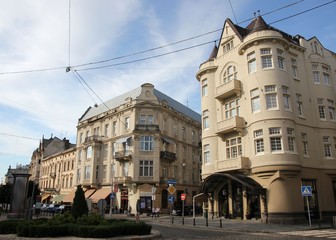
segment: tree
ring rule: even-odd
[[[5,185],[1,185],[0,188],[0,203],[4,204],[7,211],[9,209],[7,209],[10,203],[11,198],[12,184],[10,183],[6,183]]]
[[[72,208],[72,215],[76,220],[79,216],[80,217],[83,215],[87,215],[88,213],[88,207],[85,198],[84,192],[81,185],[78,185],[76,190]]]
[[[32,197],[33,197],[33,203],[37,202],[36,201],[36,196],[40,195],[40,192],[39,185],[34,183],[33,181],[29,181],[27,198]],[[33,194],[34,191],[34,196],[32,196]],[[35,188],[34,190],[32,189]]]

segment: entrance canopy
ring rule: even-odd
[[[217,188],[222,186],[223,184],[224,183],[230,179],[231,180],[239,183],[246,187],[248,189],[252,190],[252,192],[255,192],[260,194],[264,194],[266,189],[264,188],[257,182],[253,179],[245,175],[241,174],[216,173],[214,173],[206,178],[203,183],[202,186],[202,192],[205,193],[211,193],[217,190]]]

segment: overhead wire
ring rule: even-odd
[[[69,0],[69,7],[68,11],[69,9],[68,18],[68,26],[69,24],[68,29],[68,63],[70,67],[71,65],[71,0]]]
[[[8,136],[12,137],[21,138],[25,139],[32,140],[40,141],[40,139],[38,139],[30,137],[17,135],[6,133],[0,132],[0,135]]]
[[[236,24],[238,24],[238,22],[234,11],[231,3],[231,0],[228,0],[230,5],[231,10],[235,19]]]
[[[75,65],[71,68],[76,68],[80,67],[94,64],[98,64],[128,57],[141,54],[174,45],[204,36],[221,30],[224,28],[220,28],[215,30],[202,34],[189,38],[185,39],[179,41],[154,48],[149,49],[138,52],[125,55],[104,60]],[[108,65],[89,68],[79,69],[77,70],[81,71],[86,70],[90,70],[115,66],[127,64],[146,60],[163,56],[174,53],[183,51],[189,49],[189,48],[185,48],[149,57],[126,62]],[[1,75],[8,74],[29,73],[34,72],[38,72],[62,69],[70,70],[70,66],[65,66],[63,67],[58,67],[41,69],[16,71],[0,72]],[[328,2],[303,11],[270,23],[272,24],[288,19],[319,8],[335,2],[336,0],[333,0]],[[290,7],[305,0],[300,0],[271,11],[265,14],[260,15],[263,16],[281,10],[285,8]],[[208,42],[199,44],[190,48],[193,48],[201,46],[210,43]],[[239,23],[238,24],[251,20],[252,18],[246,20]],[[210,42],[218,41],[214,40]]]

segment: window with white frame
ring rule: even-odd
[[[313,72],[313,79],[315,84],[320,84],[320,77],[319,68],[317,64],[313,64],[312,66]]]
[[[306,156],[308,156],[308,141],[307,134],[305,133],[301,133],[301,137],[303,146],[303,154]]]
[[[233,49],[234,48],[233,41],[234,40],[232,40],[228,42],[223,45],[223,52],[225,53]]]
[[[141,136],[140,139],[140,150],[143,151],[153,151],[154,149],[154,137],[152,136]]]
[[[287,136],[288,144],[288,148],[290,152],[295,152],[295,136],[294,129],[292,128],[287,128]]]
[[[237,116],[239,116],[240,107],[239,104],[239,99],[235,99],[235,100],[229,102],[224,105],[225,111],[225,118],[227,119]]]
[[[277,103],[277,99],[276,86],[274,85],[267,85],[269,86],[265,86],[265,91],[266,105],[266,109],[269,110],[276,109],[278,108]]]
[[[140,160],[139,172],[139,176],[148,177],[152,177],[153,175],[153,161],[147,160]]]
[[[112,126],[112,135],[115,136],[117,132],[117,121],[113,121]]]
[[[87,159],[92,158],[92,146],[88,146],[86,150],[86,157]]]
[[[235,66],[229,65],[231,66],[228,66],[224,72],[223,77],[223,83],[226,83],[231,81],[235,79],[237,79],[237,71]]]
[[[125,117],[124,126],[125,128],[123,129],[128,130],[130,127],[130,118],[129,117]]]
[[[152,115],[140,115],[140,117],[139,121],[141,125],[150,125],[154,124],[154,116]]]
[[[237,157],[242,155],[242,146],[241,137],[237,137],[233,138],[226,140],[226,158],[229,159],[237,158]]]
[[[257,88],[250,91],[251,102],[251,105],[252,113],[259,112],[260,112],[260,104],[259,89]]]
[[[294,78],[298,78],[298,70],[297,63],[296,59],[292,58],[291,59],[291,65],[292,75]]]
[[[330,75],[330,68],[326,66],[322,66],[323,81],[325,85],[331,86]]]
[[[268,69],[273,67],[272,59],[272,55],[271,48],[262,48],[261,50],[260,48],[261,62],[262,69]]]
[[[317,99],[318,109],[320,119],[325,120],[326,118],[325,111],[324,100],[323,98],[319,98]]]
[[[249,74],[253,73],[257,71],[256,58],[255,52],[254,51],[248,54],[247,55],[248,68],[248,72]]]
[[[277,49],[278,66],[278,68],[283,70],[285,69],[284,56],[284,51],[280,49]]]
[[[203,97],[207,95],[208,95],[208,83],[207,79],[203,79],[202,82],[202,97]]]
[[[271,149],[272,152],[282,151],[282,143],[281,132],[281,128],[275,127],[273,128],[269,128],[270,141]]]
[[[114,158],[116,151],[116,142],[113,142],[112,145],[112,149],[111,153]]]
[[[108,137],[109,133],[109,124],[105,124],[104,132],[104,136],[107,137]]]
[[[264,147],[263,130],[261,129],[254,131],[254,138],[255,148],[255,152],[256,154],[260,154],[264,152]]]
[[[335,108],[334,101],[333,101],[329,99],[327,100],[328,104],[328,108],[329,118],[331,121],[335,121],[336,120],[335,117]]]
[[[303,108],[302,95],[300,94],[296,94],[297,106],[298,114],[299,116],[303,116]]]
[[[203,147],[203,152],[204,164],[210,163],[210,146],[209,144],[205,144]]]
[[[209,127],[209,112],[208,110],[204,110],[203,113],[203,129],[208,129]]]
[[[85,166],[85,173],[83,174],[85,174],[84,178],[85,180],[89,180],[91,176],[91,166]]]
[[[108,144],[104,144],[102,145],[103,147],[103,159],[107,159],[108,153]]]
[[[328,158],[332,157],[331,147],[331,143],[330,138],[329,136],[323,136],[324,153],[324,156]]]
[[[283,97],[284,109],[286,110],[290,110],[290,97],[289,88],[285,86],[282,86]]]

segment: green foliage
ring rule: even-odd
[[[3,220],[5,221],[0,221],[0,234],[14,234],[16,233],[16,229],[19,223],[19,221],[17,220]]]
[[[62,215],[56,215],[51,219],[41,218],[28,221],[24,220],[10,220],[0,221],[0,230],[6,229],[6,232],[0,232],[3,234],[11,234],[15,233],[21,237],[48,237],[71,236],[90,238],[107,238],[125,235],[145,235],[150,234],[152,227],[143,222],[139,223],[135,223],[134,221],[124,220],[107,220],[98,215],[90,215],[88,216],[84,215],[76,220],[69,214]]]
[[[13,184],[7,183],[5,185],[1,185],[0,188],[0,203],[10,204],[11,197],[12,185]]]
[[[74,199],[72,209],[72,216],[76,219],[81,216],[89,214],[88,213],[88,209],[87,204],[85,198],[84,192],[80,184],[79,186],[78,184]]]

